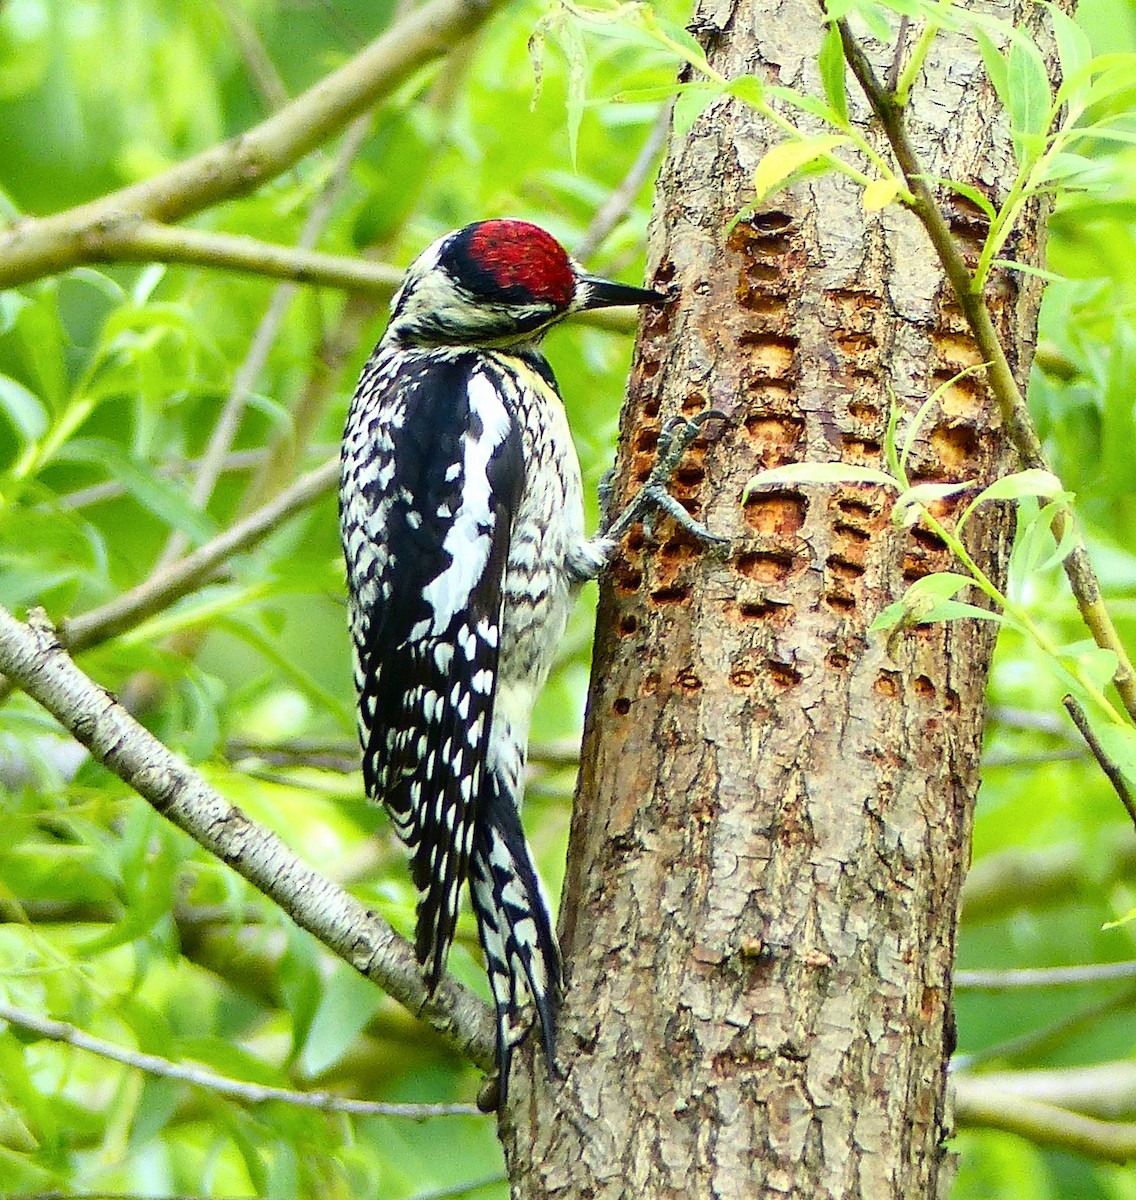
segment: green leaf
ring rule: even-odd
[[[829,156],[836,147],[848,143],[849,138],[839,135],[819,135],[776,145],[765,154],[758,164],[754,174],[754,184],[758,200],[763,200],[784,185],[793,173],[810,164]]]
[[[1053,26],[1063,81],[1078,78],[1092,59],[1092,48],[1088,36],[1064,11],[1050,0],[1042,0],[1049,13]],[[1063,96],[1060,100],[1071,102],[1082,97]]]
[[[675,135],[686,134],[712,101],[720,94],[720,88],[698,88],[682,92],[676,98],[673,109],[672,119]]]
[[[1008,110],[1010,106],[1009,71],[1007,59],[986,31],[976,27],[974,34],[988,74],[997,96],[1003,107]]]
[[[861,199],[862,205],[865,211],[869,212],[882,210],[897,200],[902,190],[902,184],[895,178],[882,178],[874,180],[865,187]]]
[[[1042,56],[1032,41],[1019,30],[1010,48],[1007,71],[1008,103],[1012,132],[1018,135],[1031,135],[1039,137],[1045,134],[1049,125],[1052,99],[1048,74]],[[1022,142],[1032,146],[1033,142]]]
[[[732,95],[755,108],[764,103],[765,95],[765,88],[759,79],[751,75],[743,75],[729,81],[725,88],[726,94]]]
[[[10,376],[0,374],[0,409],[5,413],[24,444],[32,443],[41,438],[48,428],[49,418],[45,407],[37,396]]]
[[[194,545],[199,545],[218,534],[217,523],[194,505],[184,488],[158,474],[152,465],[126,454],[118,444],[102,438],[79,438],[66,443],[55,455],[55,462],[83,462],[105,467],[109,475],[120,483],[145,509],[158,517],[170,527],[184,533]]]
[[[919,484],[900,493],[895,502],[892,513],[892,522],[898,528],[909,528],[916,524],[927,505],[967,490],[974,486],[973,481],[964,481],[959,483],[949,484],[929,483]]]
[[[838,462],[810,463],[790,464],[761,472],[750,479],[745,486],[742,497],[743,504],[755,492],[767,489],[786,487],[801,484],[862,484],[897,488],[898,484],[895,478],[883,471],[870,468],[861,468]]]
[[[848,108],[844,51],[839,29],[835,23],[830,23],[824,37],[818,59],[818,63],[825,94],[829,104],[837,116],[842,127],[848,127]]]
[[[1070,503],[1074,497],[1072,493],[1065,491],[1059,479],[1049,471],[1034,468],[1002,476],[982,491],[971,503],[959,519],[957,528],[960,532],[972,513],[981,505],[994,500],[1019,500],[1026,497],[1036,497],[1053,502]]]

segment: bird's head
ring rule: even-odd
[[[526,221],[497,218],[474,223],[439,238],[411,264],[391,304],[392,314],[387,336],[407,345],[497,346],[537,342],[549,326],[577,311],[621,305],[662,304],[668,299],[664,294],[587,275],[548,232]]]

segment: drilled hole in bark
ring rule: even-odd
[[[771,211],[753,214],[746,223],[758,234],[779,232],[792,225],[794,221],[792,216],[780,210],[769,210]]]
[[[731,672],[729,678],[730,683],[735,687],[741,689],[746,689],[750,687],[754,684],[756,677],[755,673],[752,669],[746,668],[738,668]]]
[[[759,534],[767,536],[789,535],[797,532],[804,524],[808,503],[802,494],[791,491],[754,492],[747,498],[744,508],[747,523]]]
[[[659,437],[659,429],[647,427],[637,431],[633,444],[633,448],[636,453],[644,453],[653,454],[657,448]]]
[[[952,714],[959,712],[960,702],[959,697],[957,692],[948,688],[946,691],[944,701],[944,708],[947,713]]]
[[[877,340],[870,334],[859,332],[838,332],[835,336],[836,343],[847,357],[860,357],[878,348]]]
[[[618,628],[619,634],[626,637],[634,634],[638,628],[638,618],[633,614],[625,614],[619,621]]]
[[[881,443],[875,439],[858,437],[850,435],[842,435],[843,458],[847,461],[875,460],[879,457],[881,449]]]
[[[661,368],[661,360],[653,358],[642,360],[639,365],[640,378],[645,382],[654,378],[658,373]]]
[[[921,546],[932,552],[943,552],[948,548],[938,535],[929,530],[916,526],[910,530],[911,537]]]
[[[977,429],[970,425],[955,425],[953,426],[941,426],[934,431],[931,437],[932,446],[947,469],[963,467],[977,455],[981,443]]]
[[[615,573],[615,585],[618,590],[625,593],[635,593],[642,583],[642,572],[626,563],[621,562],[617,567]]]
[[[627,533],[625,539],[625,545],[629,551],[637,551],[641,550],[645,543],[645,534],[641,525],[634,525]]]
[[[831,651],[825,659],[826,666],[834,670],[842,670],[848,667],[850,660],[846,654],[836,651]]]
[[[681,537],[668,539],[659,549],[659,559],[670,562],[680,562],[696,557],[699,552],[697,545],[691,540]]]
[[[675,471],[674,478],[677,483],[690,487],[698,487],[705,479],[705,469],[698,465],[689,465],[681,467]]]
[[[757,332],[743,332],[738,337],[738,345],[746,350],[751,364],[758,374],[768,379],[785,380],[792,374],[797,339],[789,337]]]
[[[842,614],[848,614],[856,609],[856,598],[846,594],[830,592],[824,595],[824,602],[832,609]]]
[[[868,521],[878,513],[878,506],[853,498],[841,498],[836,501],[836,506],[841,512],[850,517],[857,517]]]
[[[675,584],[668,586],[663,586],[650,592],[650,601],[656,605],[680,604],[687,601],[691,594],[691,587],[684,585]]]
[[[703,685],[701,680],[693,671],[686,671],[678,676],[677,682],[680,688],[688,693],[697,691],[701,689]]]
[[[653,396],[646,399],[643,404],[642,411],[644,418],[649,419],[657,418],[660,410],[661,398],[657,396]]]
[[[901,571],[904,582],[910,584],[932,573],[932,566],[922,557],[909,554],[903,556],[901,564]]]
[[[778,552],[752,552],[739,555],[736,566],[738,573],[759,583],[771,584],[784,582],[791,574],[794,560],[792,555]]]
[[[737,605],[738,615],[744,620],[767,620],[775,622],[779,626],[786,624],[792,617],[794,611],[791,605],[780,603],[766,599],[757,601],[743,602]]]
[[[850,418],[869,424],[876,421],[880,415],[879,409],[873,405],[862,401],[852,400],[847,407]]]
[[[973,417],[980,413],[984,405],[986,392],[982,379],[969,376],[952,381],[955,371],[934,371],[932,379],[939,393],[939,404],[943,412],[950,418]]]
[[[666,284],[672,281],[675,275],[676,269],[672,260],[665,258],[660,263],[656,270],[654,278],[656,285],[661,284]]]
[[[869,532],[843,521],[837,520],[833,526],[834,533],[855,543],[861,545],[870,541],[871,536]]]
[[[744,422],[747,433],[756,440],[767,446],[779,449],[792,449],[798,445],[804,434],[805,422],[801,418],[789,416],[775,416],[753,413],[746,417]]]
[[[827,566],[834,576],[847,581],[853,581],[863,576],[865,572],[863,565],[842,556],[834,555],[827,558]]]
[[[879,694],[888,698],[896,698],[899,694],[899,676],[894,672],[884,671],[879,673],[874,685],[874,690]]]
[[[936,690],[931,680],[926,675],[920,675],[913,680],[913,689],[916,695],[924,699],[933,699],[936,693]]]
[[[786,689],[796,686],[801,682],[802,677],[799,671],[789,664],[770,659],[765,663],[773,686]]]
[[[626,697],[619,697],[613,703],[612,708],[614,713],[619,716],[625,716],[630,712],[631,706],[631,700]]]
[[[767,290],[751,286],[746,278],[736,288],[736,300],[740,307],[755,314],[770,317],[779,317],[786,313],[788,306],[785,299]]]

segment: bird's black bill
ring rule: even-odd
[[[665,293],[618,283],[597,277],[585,276],[581,281],[585,288],[583,303],[579,306],[583,310],[617,306],[661,305],[667,302],[669,298]]]

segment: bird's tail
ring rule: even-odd
[[[500,1103],[504,1104],[513,1049],[525,1038],[533,1023],[532,1007],[538,1020],[548,1071],[555,1074],[555,1024],[561,984],[560,959],[547,903],[534,867],[516,807],[492,773],[483,792],[483,807],[476,825],[470,863],[471,893],[496,1009]]]

